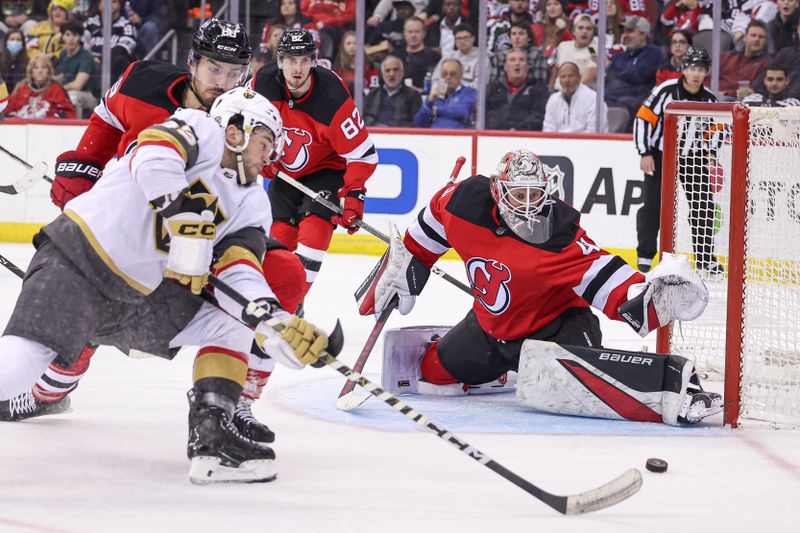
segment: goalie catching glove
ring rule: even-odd
[[[243,313],[243,320],[248,323],[256,325],[255,338],[258,345],[269,357],[284,365],[294,369],[302,369],[306,364],[315,364],[328,344],[327,334],[313,324],[297,316],[290,314],[281,308],[275,300],[263,298],[255,301],[259,307],[266,311],[284,325],[281,329],[274,328],[245,309]]]
[[[657,267],[647,274],[645,283],[632,285],[628,292],[628,300],[618,308],[618,312],[627,323],[643,337],[650,332],[674,320],[694,320],[702,314],[708,303],[709,295],[706,286],[690,265],[686,257],[663,252],[661,260]]]
[[[394,296],[398,296],[398,311],[403,315],[408,314],[413,308],[416,296],[420,294],[430,276],[430,269],[415,257],[406,247],[396,226],[392,224],[390,228],[389,247],[373,270],[355,293],[355,297],[359,306],[359,313],[363,316],[375,313],[376,319],[388,305]]]

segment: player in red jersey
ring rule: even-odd
[[[540,341],[590,348],[601,348],[602,335],[597,317],[589,310],[591,305],[612,319],[628,322],[642,336],[674,319],[692,320],[704,310],[708,297],[706,287],[684,259],[671,258],[645,278],[620,258],[601,249],[579,224],[579,212],[548,193],[548,179],[538,157],[525,149],[506,153],[493,177],[475,176],[440,190],[408,229],[403,241],[394,227],[390,248],[358,293],[361,314],[379,313],[396,297],[401,314],[409,313],[428,276],[430,268],[451,246],[464,261],[475,299],[468,316],[441,337],[423,345],[392,348],[395,360],[385,364],[384,376],[403,368],[415,368],[412,378],[419,392],[466,393],[471,387],[489,383],[525,365],[529,373],[519,372],[519,386],[532,406],[552,412],[653,421],[657,418],[669,423],[694,422],[721,409],[720,396],[702,391],[691,361],[674,356],[639,356],[638,364],[626,364],[631,358],[609,356],[606,351],[577,348],[553,358],[552,351],[544,354]],[[575,404],[582,390],[589,391],[590,400]]]
[[[378,161],[376,150],[362,119],[343,81],[334,73],[324,68],[316,68],[317,50],[312,36],[306,29],[287,29],[282,34],[277,48],[278,60],[276,67],[261,69],[252,81],[252,87],[271,101],[280,111],[286,133],[286,141],[283,153],[276,167],[292,178],[300,180],[310,188],[341,200],[344,213],[339,217],[280,179],[273,179],[269,191],[273,215],[272,236],[297,253],[306,268],[307,289],[311,286],[319,270],[337,224],[347,228],[350,234],[358,230],[355,221],[363,217],[366,182],[376,168]]]
[[[107,92],[93,113],[77,148],[59,155],[56,165],[56,176],[51,191],[51,200],[61,209],[71,199],[89,190],[101,176],[104,166],[115,156],[120,157],[134,148],[139,134],[148,127],[162,123],[180,107],[208,110],[219,95],[245,82],[252,51],[243,25],[216,19],[209,19],[196,31],[187,63],[188,69],[168,63],[152,61],[138,61],[131,64],[122,76]],[[69,410],[69,395],[86,372],[97,347],[90,344],[72,366],[53,362],[32,390],[8,402],[0,402],[0,420],[19,420]],[[271,238],[263,262],[263,270],[267,281],[285,310],[294,314],[305,293],[303,266],[296,256]],[[272,432],[252,416],[251,405],[261,394],[272,371],[273,361],[254,356],[252,360],[260,366],[248,370],[248,379],[234,419],[241,432],[259,442],[271,442],[274,438]]]

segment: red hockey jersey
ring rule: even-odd
[[[322,67],[311,69],[312,83],[310,90],[300,99],[294,99],[288,90],[282,73],[275,65],[260,69],[251,83],[253,89],[270,100],[280,111],[286,136],[285,147],[278,164],[286,174],[297,179],[323,169],[345,170],[344,181],[346,187],[362,187],[375,170],[378,160],[376,149],[362,118],[342,80],[334,73]]]
[[[483,330],[496,339],[513,340],[525,337],[543,328],[567,309],[592,305],[614,320],[622,320],[617,311],[618,307],[627,300],[627,290],[632,284],[643,282],[644,277],[621,259],[600,249],[579,225],[579,212],[558,199],[549,207],[553,221],[552,236],[545,244],[535,245],[518,238],[499,218],[499,214],[490,194],[488,177],[474,176],[455,185],[450,185],[439,191],[406,232],[404,242],[413,255],[429,267],[452,246],[464,262],[474,298],[473,309]]]
[[[188,87],[188,73],[186,69],[169,63],[153,61],[138,61],[131,64],[116,83],[108,90],[91,116],[89,124],[76,149],[78,155],[104,165],[115,155],[120,157],[132,148],[140,132],[149,126],[162,123],[180,107],[184,90]]]

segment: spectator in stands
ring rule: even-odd
[[[153,49],[163,34],[162,28],[166,27],[161,25],[166,21],[166,6],[162,0],[131,0],[125,4],[129,6],[127,10],[126,16],[137,29],[138,38],[142,45],[146,53]]]
[[[547,84],[543,81],[530,78],[526,51],[518,49],[512,49],[506,56],[504,68],[504,76],[494,80],[488,85],[486,104],[486,127],[492,129],[540,131],[544,120],[545,108],[549,95]]]
[[[775,56],[773,63],[781,66],[786,69],[786,72],[789,79],[789,86],[787,90],[787,94],[792,97],[800,97],[800,23],[796,29],[797,40],[795,45],[781,49]],[[766,90],[762,76],[751,85],[756,91],[762,93]]]
[[[444,83],[433,85],[430,92],[423,102],[421,107],[414,117],[414,125],[418,127],[428,127],[436,129],[461,129],[471,127],[474,122],[477,94],[477,90],[461,85],[462,67],[459,61],[453,58],[444,60],[441,71]]]
[[[393,0],[380,0],[375,7],[371,16],[368,17],[366,23],[368,26],[375,27],[379,26],[381,23],[390,19],[392,14]],[[414,13],[411,15],[419,15],[420,17],[424,17],[424,10],[428,4],[428,0],[412,0],[411,2],[414,8]]]
[[[770,58],[766,51],[767,41],[767,28],[764,22],[753,19],[747,26],[744,38],[744,48],[742,52],[725,52],[720,55],[720,68],[719,91],[728,97],[728,101],[735,99],[741,100],[746,95],[736,94],[740,87],[739,81],[750,82],[763,74],[770,62]]]
[[[301,0],[301,12],[312,19],[315,29],[320,32],[322,44],[321,56],[332,58],[335,50],[338,48],[340,40],[344,32],[354,27],[356,0]],[[324,51],[326,38],[330,40],[331,46],[330,56]]]
[[[489,52],[493,55],[499,51],[510,47],[510,38],[509,34],[511,25],[516,22],[525,22],[530,28],[535,24],[530,10],[531,0],[508,0],[508,9],[502,12],[500,16],[489,21],[488,26],[489,35],[488,48]],[[537,42],[532,36],[531,41],[536,45],[540,45],[541,41]]]
[[[0,73],[6,81],[8,91],[12,92],[17,84],[26,76],[28,57],[25,51],[25,36],[21,30],[11,30],[7,35],[3,49],[0,55]]]
[[[31,27],[26,34],[28,39],[27,46],[29,57],[43,52],[53,59],[57,58],[63,46],[61,39],[60,26],[69,19],[71,11],[75,6],[75,0],[51,0],[48,5],[48,18]]]
[[[456,51],[455,38],[454,33],[456,26],[464,22],[461,17],[461,0],[444,0],[442,6],[441,16],[438,22],[428,25],[426,35],[426,44],[441,53],[443,58],[453,57]]]
[[[671,37],[675,31],[682,30],[692,32],[698,31],[699,18],[703,11],[703,6],[701,6],[699,0],[671,0],[666,6],[660,17],[660,21],[663,29],[667,31],[667,36]]]
[[[85,29],[81,23],[73,19],[64,23],[61,28],[64,45],[55,68],[56,74],[54,78],[67,92],[71,101],[76,108],[82,111],[86,110],[91,111],[97,104],[97,100],[92,93],[91,81],[95,68],[92,54],[82,47],[81,38]]]
[[[300,0],[280,0],[279,14],[268,21],[264,28],[262,36],[271,34],[270,27],[278,24],[282,24],[288,29],[295,29],[314,26],[311,18],[305,15],[300,9]]]
[[[412,86],[422,91],[424,80],[427,74],[432,72],[441,58],[439,53],[424,45],[425,30],[423,21],[415,16],[406,20],[404,27],[404,37],[406,44],[405,49],[399,50],[397,54],[403,62],[406,79],[410,79]]]
[[[419,92],[404,84],[403,62],[396,56],[388,55],[381,64],[381,71],[382,85],[371,89],[366,98],[364,118],[368,126],[383,126],[412,127],[414,118],[422,103]]]
[[[774,54],[782,49],[791,46],[797,42],[797,29],[800,18],[799,0],[777,0],[777,16],[768,24],[768,31],[770,39],[770,49]]]
[[[477,89],[478,81],[478,73],[479,51],[475,44],[475,31],[471,25],[465,23],[457,25],[454,31],[455,39],[456,52],[448,58],[443,58],[437,65],[433,73],[432,82],[435,84],[442,81],[441,72],[442,65],[445,59],[456,59],[461,63],[462,69],[462,77],[461,82],[463,85]],[[484,61],[484,63],[488,66],[488,61]]]
[[[379,26],[372,32],[367,41],[368,44],[373,45],[380,43],[385,40],[389,42],[393,48],[402,48],[405,44],[403,34],[405,21],[414,15],[414,6],[410,0],[393,0],[394,13],[394,17],[381,22]]]
[[[686,53],[693,43],[692,35],[689,31],[677,29],[672,32],[669,42],[669,52],[668,57],[656,73],[656,85],[659,85],[668,79],[680,78],[682,74],[683,62],[683,57]]]
[[[24,33],[38,22],[31,17],[34,6],[33,0],[17,0],[15,1],[0,1],[0,34],[7,34],[13,30],[20,30]]]
[[[354,94],[355,64],[357,50],[356,39],[356,33],[353,31],[347,31],[342,38],[338,51],[331,69],[338,74],[346,84],[351,93]],[[371,81],[375,79],[375,85],[377,88],[377,71],[373,68],[371,63],[365,57],[364,68],[364,82],[362,86],[365,93],[371,88]]]
[[[258,55],[258,60],[262,62],[261,66],[265,65],[277,60],[277,45],[281,34],[286,29],[285,25],[279,23],[272,25],[267,23],[262,34],[262,39],[258,47],[254,52],[254,61]],[[252,65],[253,76],[257,69]]]
[[[605,101],[610,106],[625,107],[632,118],[635,114],[636,110],[655,84],[655,75],[658,68],[663,63],[663,57],[659,49],[648,42],[651,27],[647,19],[637,16],[632,16],[625,21],[623,43],[627,47],[625,52],[615,55],[610,62],[606,75]]]
[[[607,0],[607,15],[606,38],[605,45],[607,53],[607,57],[611,58],[615,55],[624,51],[623,40],[623,25],[626,19],[625,13],[619,6],[619,0]],[[598,16],[594,13],[592,17],[595,27],[598,28]],[[596,43],[592,46],[597,49]]]
[[[274,62],[273,56],[268,47],[263,45],[260,45],[253,49],[250,66],[251,76],[255,77],[256,73],[262,68]]]
[[[127,67],[135,58],[135,52],[137,45],[137,35],[136,30],[132,23],[121,14],[121,5],[120,0],[111,0],[111,16],[112,22],[111,35],[108,41],[111,45],[111,76],[113,80],[118,79]],[[104,0],[96,0],[90,10],[91,15],[86,22],[85,29],[82,39],[84,47],[92,53],[97,67],[95,78],[99,77],[103,44],[107,40],[103,33],[102,15],[104,8]]]
[[[544,54],[550,65],[555,61],[550,61],[554,54],[559,44],[563,41],[568,41],[574,39],[569,27],[569,19],[565,12],[565,7],[560,0],[547,0],[543,3],[542,18],[541,25],[543,29],[543,36],[541,44]]]
[[[529,75],[532,79],[545,81],[549,81],[549,69],[545,55],[540,48],[534,45],[532,41],[533,35],[531,27],[527,22],[519,21],[511,24],[509,31],[508,45],[503,45],[496,53],[493,59],[494,63],[492,71],[492,78],[500,78],[505,75],[504,68],[507,52],[512,49],[518,49],[525,50],[527,54],[528,69]]]
[[[64,88],[54,80],[54,70],[49,56],[45,54],[39,54],[30,59],[27,67],[26,78],[19,83],[9,98],[6,115],[28,119],[61,118],[76,118],[75,110]]]
[[[597,97],[596,92],[582,83],[579,68],[576,64],[568,62],[561,65],[558,69],[559,80],[561,89],[550,96],[547,102],[543,127],[543,131],[548,132],[577,133],[597,133],[596,117]],[[604,121],[603,133],[608,132],[607,115],[607,107],[603,104]]]
[[[573,63],[578,66],[581,74],[581,82],[589,87],[594,87],[597,72],[596,51],[591,45],[595,31],[594,25],[589,15],[578,15],[573,22],[573,40],[563,41],[558,45],[556,52],[556,65],[560,66],[568,62]],[[558,82],[557,69],[554,69],[550,85],[558,89],[560,86]]]
[[[800,101],[799,99],[788,96],[787,90],[790,81],[787,73],[787,69],[781,64],[772,63],[767,68],[763,80],[765,86],[763,91],[756,91],[743,99],[743,103],[756,107],[777,107],[800,106]]]
[[[621,16],[620,21],[623,21],[633,16],[647,17],[647,9],[645,0],[615,0],[615,7]],[[599,0],[589,0],[589,12],[592,17],[597,17],[599,14]],[[667,0],[663,0],[661,4],[666,3]]]
[[[8,89],[4,79],[0,75],[0,121],[3,117],[3,113],[8,104]]]

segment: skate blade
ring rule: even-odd
[[[221,459],[217,457],[205,456],[192,458],[188,477],[193,484],[202,485],[222,483],[256,483],[269,482],[276,479],[277,473],[273,460],[255,460],[245,461],[237,468],[220,465]]]

